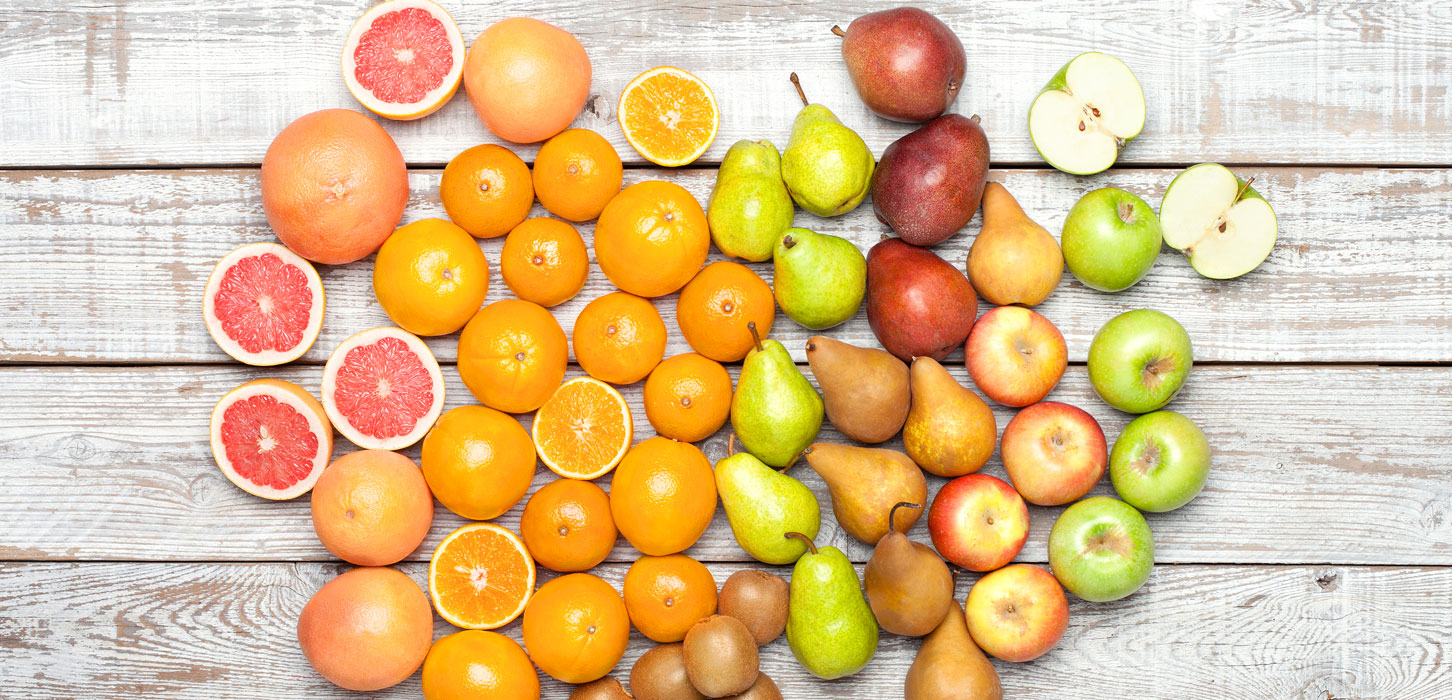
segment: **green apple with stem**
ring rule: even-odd
[[[1112,407],[1130,413],[1142,414],[1162,408],[1172,400],[1183,386],[1193,364],[1193,349],[1189,335],[1175,319],[1157,310],[1139,309],[1120,314],[1101,327],[1091,342],[1087,362],[1090,381],[1097,394]]]
[[[1067,267],[1085,285],[1103,292],[1119,292],[1136,284],[1149,272],[1159,254],[1163,239],[1160,221],[1153,209],[1138,196],[1120,189],[1106,187],[1086,193],[1071,209],[1066,218],[1061,236],[1061,246]]]
[[[1109,469],[1112,483],[1120,497],[1141,511],[1154,512],[1167,512],[1185,505],[1201,492],[1207,480],[1211,462],[1211,447],[1202,430],[1186,417],[1173,411],[1163,410],[1139,416],[1128,424],[1116,441],[1111,453]]]
[[[1191,167],[1179,174],[1169,185],[1161,201],[1160,218],[1165,243],[1185,254],[1196,271],[1208,279],[1232,279],[1256,269],[1270,254],[1277,240],[1278,224],[1273,208],[1251,185],[1254,179],[1242,180],[1224,166],[1214,163],[1203,163]]]
[[[1070,592],[1087,601],[1104,602],[1122,599],[1139,589],[1149,578],[1154,562],[1153,538],[1148,523],[1142,514],[1124,501],[1100,496],[1078,501],[1062,512],[1051,529],[1048,546],[1050,566],[1055,577]]]
[[[1087,52],[1074,57],[1054,75],[1032,103],[1029,112],[1029,135],[1040,155],[1053,167],[1072,174],[1087,175],[1104,171],[1113,164],[1124,147],[1142,132],[1147,112],[1143,91],[1133,72],[1120,59],[1098,52]]]

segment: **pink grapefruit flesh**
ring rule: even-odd
[[[417,443],[432,426],[441,411],[444,399],[444,385],[438,363],[426,345],[416,336],[396,327],[382,327],[361,332],[347,339],[335,349],[325,366],[322,390],[324,408],[337,430],[360,447],[368,449],[398,450]]]
[[[358,101],[371,111],[387,118],[405,120],[420,118],[442,107],[455,93],[461,80],[465,54],[463,40],[457,26],[447,12],[430,0],[388,0],[367,11],[354,25],[346,41],[342,56],[342,68],[348,89]]]
[[[325,301],[321,279],[312,264],[277,243],[263,242],[247,245],[230,252],[218,262],[210,276],[204,292],[204,318],[209,332],[218,345],[233,358],[250,365],[271,366],[292,361],[306,353],[318,336],[323,319]]]
[[[259,379],[241,385],[224,396],[215,407],[211,419],[211,444],[215,460],[225,476],[241,489],[256,496],[274,500],[292,499],[310,491],[330,461],[333,444],[332,428],[323,408],[312,396],[295,384],[277,379]]]

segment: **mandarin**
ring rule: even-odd
[[[476,238],[493,238],[507,234],[527,217],[535,198],[529,167],[513,152],[499,145],[485,144],[468,148],[456,156],[447,164],[440,181],[439,192],[445,210],[451,220]]]
[[[743,359],[756,342],[749,330],[748,323],[754,322],[760,338],[767,337],[774,322],[775,302],[770,286],[748,267],[737,262],[721,261],[706,266],[683,288],[678,298],[676,318],[682,334],[693,349],[711,359],[721,362],[734,362]]]
[[[638,550],[647,555],[661,556],[686,550],[696,542],[709,526],[716,508],[717,494],[711,464],[700,450],[690,443],[679,442],[662,437],[652,437],[639,443],[628,452],[616,469],[610,489],[611,512],[619,532]]]
[[[420,466],[430,489],[441,504],[458,515],[473,520],[489,520],[505,513],[524,497],[532,483],[536,468],[534,446],[529,434],[513,416],[485,406],[467,405],[454,408],[444,413],[423,440]]]
[[[489,284],[489,265],[477,242],[463,229],[444,219],[430,218],[410,223],[396,230],[379,249],[373,269],[373,288],[380,305],[397,325],[417,335],[428,336],[449,334],[459,330],[476,313],[487,296]]]
[[[534,667],[522,648],[511,639],[495,632],[476,630],[465,630],[443,637],[433,644],[423,664],[421,678],[424,700],[475,700],[482,697],[497,700],[538,700],[541,696],[540,682]]]
[[[312,490],[311,503],[312,522],[319,540],[333,554],[346,561],[363,566],[381,566],[398,562],[417,549],[427,535],[433,518],[433,499],[424,476],[411,459],[399,453],[385,450],[360,450],[338,458],[327,467]]]
[[[644,297],[658,297],[678,290],[693,278],[706,259],[710,243],[709,230],[705,214],[694,197],[680,185],[662,181],[645,181],[627,187],[608,202],[597,221],[593,243],[597,261],[607,278],[621,290]]]
[[[620,191],[623,178],[623,166],[618,154],[605,138],[596,132],[586,129],[567,129],[549,140],[539,150],[532,171],[534,190],[542,206],[555,215],[572,222],[584,222],[598,217],[610,200]]]
[[[530,497],[521,516],[520,531],[527,548],[538,563],[555,571],[566,573],[588,570],[602,562],[613,549],[617,532],[610,510],[609,498],[603,489],[593,482],[562,478],[547,484]]]
[[[586,281],[589,265],[588,252],[581,236],[573,226],[561,221],[545,217],[538,217],[525,220],[511,231],[504,244],[500,261],[501,274],[507,286],[517,297],[547,307],[552,307],[572,298],[580,292]]]
[[[563,379],[568,359],[567,343],[563,330],[549,311],[532,302],[507,298],[485,306],[468,323],[459,337],[458,350],[458,371],[467,388],[482,404],[509,413],[522,413],[535,410],[550,397]]]
[[[529,656],[543,672],[561,681],[578,684],[590,682],[605,676],[618,664],[627,647],[630,625],[628,614],[621,595],[608,583],[595,575],[574,572],[549,581],[537,590],[527,606],[523,615],[522,636]]]
[[[667,329],[658,312],[649,300],[624,292],[613,292],[591,301],[579,314],[575,322],[572,341],[576,358],[582,368],[593,377],[616,384],[630,384],[644,379],[663,358],[666,344]]]
[[[643,393],[644,409],[648,420],[659,435],[684,442],[697,442],[710,436],[720,429],[729,416],[732,388],[732,378],[720,363],[696,353],[683,353],[663,360],[652,372],[645,382]]]
[[[629,567],[623,582],[624,599],[632,624],[647,637],[659,643],[679,642],[696,622],[716,612],[718,593],[713,576],[703,563],[683,554],[664,556],[642,556]]]

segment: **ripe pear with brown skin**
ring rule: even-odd
[[[930,250],[911,245],[898,238],[888,238],[875,245],[867,254],[867,279],[866,312],[870,327],[883,347],[906,363],[919,355],[942,359],[964,343],[977,316],[978,298],[964,274]]]
[[[871,190],[873,207],[878,219],[889,226],[906,242],[918,246],[931,246],[949,238],[969,223],[979,208],[989,167],[989,143],[976,115],[971,118],[958,114],[946,114],[933,120],[889,145],[883,153],[874,176]]]
[[[904,636],[923,636],[936,628],[953,604],[954,584],[952,574],[941,557],[928,546],[909,540],[905,534],[893,528],[878,542],[864,570],[864,580],[867,599],[879,624],[887,631]],[[903,508],[921,512],[922,504],[902,502],[894,505],[889,515],[890,523]]]
[[[1001,306],[1015,304],[1034,306],[1045,300],[1056,288],[1063,274],[1064,258],[1058,243],[1048,231],[1029,218],[1013,196],[1000,183],[990,182],[985,189],[982,202],[983,225],[970,250],[967,265],[968,277],[975,290],[989,302]]]
[[[990,407],[978,395],[955,380],[943,366],[930,357],[917,357],[910,368],[911,406],[903,431],[904,448],[913,461],[923,469],[936,475],[951,478],[973,473],[979,470],[993,454],[997,439],[996,420]]]
[[[992,664],[970,637],[962,607],[955,601],[950,601],[949,609],[943,620],[924,641],[905,678],[905,700],[1002,700],[1003,695],[1000,680]]]
[[[803,453],[809,465],[826,482],[831,495],[834,514],[841,528],[864,543],[875,545],[889,532],[889,517],[894,505],[901,502],[924,503],[926,498],[926,480],[921,470],[906,454],[892,449],[860,447],[818,442],[808,447]],[[920,515],[920,511],[913,511],[891,524],[899,531],[908,532]]]
[[[823,396],[827,417],[839,432],[856,441],[872,444],[883,442],[898,434],[906,419],[910,402],[908,366],[890,353],[876,348],[863,348],[822,336],[813,336],[807,340],[806,351],[808,361]]]

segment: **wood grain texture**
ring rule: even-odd
[[[1026,130],[1027,109],[1040,88],[1067,60],[1081,51],[1100,50],[1120,56],[1136,71],[1150,109],[1146,131],[1122,154],[1124,163],[1240,162],[1449,164],[1452,151],[1451,39],[1442,31],[1452,10],[1444,0],[1426,2],[1246,0],[1099,3],[1089,12],[1052,0],[976,2],[932,3],[932,9],[955,30],[967,49],[969,68],[955,110],[983,115],[996,162],[1040,163]],[[257,164],[273,136],[293,118],[322,107],[360,108],[343,86],[337,59],[347,31],[369,2],[303,3],[269,0],[200,11],[188,0],[105,1],[58,8],[49,0],[17,0],[0,9],[0,103],[7,106],[7,126],[0,134],[0,165]],[[799,103],[786,78],[789,71],[801,73],[809,97],[832,108],[878,152],[911,127],[872,117],[853,91],[831,26],[897,2],[784,3],[768,0],[683,5],[665,0],[629,3],[505,1],[448,4],[467,42],[498,19],[525,14],[555,23],[578,36],[593,61],[593,93],[574,124],[603,132],[629,162],[641,163],[614,123],[618,92],[637,74],[656,65],[676,65],[695,72],[713,87],[722,116],[718,137],[703,162],[718,162],[732,142],[743,138],[785,140]],[[384,122],[411,163],[442,164],[469,145],[492,140],[461,93],[441,111],[417,122]]]
[[[1195,420],[1206,432],[1216,453],[1206,492],[1187,507],[1151,517],[1158,561],[1174,563],[1241,563],[1452,564],[1452,483],[1447,478],[1452,417],[1452,368],[1299,367],[1270,365],[1198,367],[1172,408]],[[275,375],[317,392],[322,368],[298,367],[270,371],[228,367],[0,368],[0,400],[8,419],[0,423],[0,560],[131,560],[300,561],[333,559],[313,534],[307,498],[278,503],[249,496],[226,480],[213,463],[206,432],[211,407],[226,391],[248,379]],[[1075,366],[1050,398],[1082,406],[1099,420],[1112,442],[1130,417],[1109,408],[1092,395],[1084,369]],[[865,561],[871,550],[837,528],[825,484],[802,464],[792,472],[816,492],[823,507],[822,544],[835,544],[856,561]],[[702,560],[741,561],[748,558],[735,542],[722,509],[690,554]],[[1044,563],[1047,534],[1060,508],[1032,508],[1030,538],[1019,559]],[[438,506],[432,532],[413,560],[426,560],[440,539],[464,521]],[[639,384],[622,390],[634,410],[637,440],[654,434],[641,412]],[[446,406],[475,403],[450,367],[447,372]],[[700,444],[712,462],[724,457],[729,426]],[[638,554],[622,537],[610,560],[631,562]],[[522,502],[497,521],[517,531]],[[534,489],[556,478],[541,464]],[[995,410],[1000,431],[1014,413],[1001,407]],[[818,440],[847,442],[828,426]],[[996,455],[985,472],[1005,478]],[[927,543],[925,520],[911,534]],[[340,437],[335,455],[356,449]],[[1106,478],[1095,493],[1114,494]],[[929,477],[931,495],[945,481]],[[404,452],[418,459],[418,446]],[[953,375],[967,382],[960,366]]]
[[[1197,360],[1244,362],[1452,362],[1452,170],[1252,169],[1257,187],[1277,208],[1281,224],[1279,243],[1263,267],[1236,281],[1209,281],[1193,271],[1183,256],[1167,247],[1150,276],[1127,292],[1111,295],[1089,290],[1067,273],[1055,294],[1037,309],[1063,330],[1073,361],[1084,361],[1093,333],[1117,312],[1146,307],[1165,310],[1185,325],[1194,340]],[[201,318],[201,296],[212,267],[226,252],[246,243],[274,239],[262,215],[255,170],[35,172],[0,172],[0,339],[0,362],[83,363],[171,363],[231,361],[209,338]],[[1014,193],[1031,216],[1057,235],[1071,206],[1083,193],[1101,186],[1122,186],[1156,205],[1175,172],[1159,170],[1114,171],[1094,178],[1073,178],[1054,171],[1007,170],[991,173]],[[303,361],[321,364],[336,345],[354,332],[390,323],[372,294],[372,257],[344,267],[320,267],[327,294],[327,314],[322,335]],[[826,220],[799,212],[797,224],[846,237],[866,251],[886,232],[866,203],[846,216]],[[414,171],[407,220],[444,215],[437,193],[439,171]],[[684,185],[703,205],[708,202],[714,171],[629,171],[627,182],[660,177]],[[585,303],[614,288],[593,263],[586,289],[554,311],[568,334]],[[934,250],[961,270],[979,223],[975,222]],[[802,362],[807,332],[779,313],[772,333]],[[876,344],[863,312],[829,334],[851,343]],[[670,330],[668,354],[689,351],[675,324],[675,294],[655,300]],[[497,272],[502,238],[480,242],[493,266],[489,302],[511,296]],[[446,363],[456,357],[456,334],[430,340],[434,353]],[[771,263],[751,264],[769,282]],[[579,228],[589,243],[593,223]]]
[[[1452,696],[1452,669],[1441,647],[1452,621],[1445,594],[1452,586],[1452,570],[1423,568],[1206,566],[1159,566],[1145,587],[1126,600],[1100,605],[1072,599],[1069,629],[1055,650],[1025,665],[994,661],[1007,697],[1026,699],[1223,697],[1239,698],[1435,700]],[[310,669],[296,644],[295,619],[310,595],[343,567],[325,564],[264,564],[0,563],[0,654],[0,686],[39,700],[79,697],[161,697],[175,700],[280,697],[340,698],[361,697],[333,687]],[[762,667],[790,698],[900,698],[902,680],[920,642],[883,633],[875,659],[861,673],[833,683],[814,679],[798,666],[782,638],[762,648]],[[631,664],[652,644],[636,632],[614,676],[626,681]],[[397,686],[366,697],[421,698],[418,674]],[[543,698],[565,700],[571,687],[544,676]],[[618,589],[626,567],[619,564],[601,567],[600,574]],[[721,582],[741,565],[710,564],[714,577]],[[415,563],[402,568],[422,583],[427,567]],[[957,597],[962,600],[975,577],[959,577]],[[499,630],[519,641],[519,621]],[[455,630],[436,619],[436,637]]]

